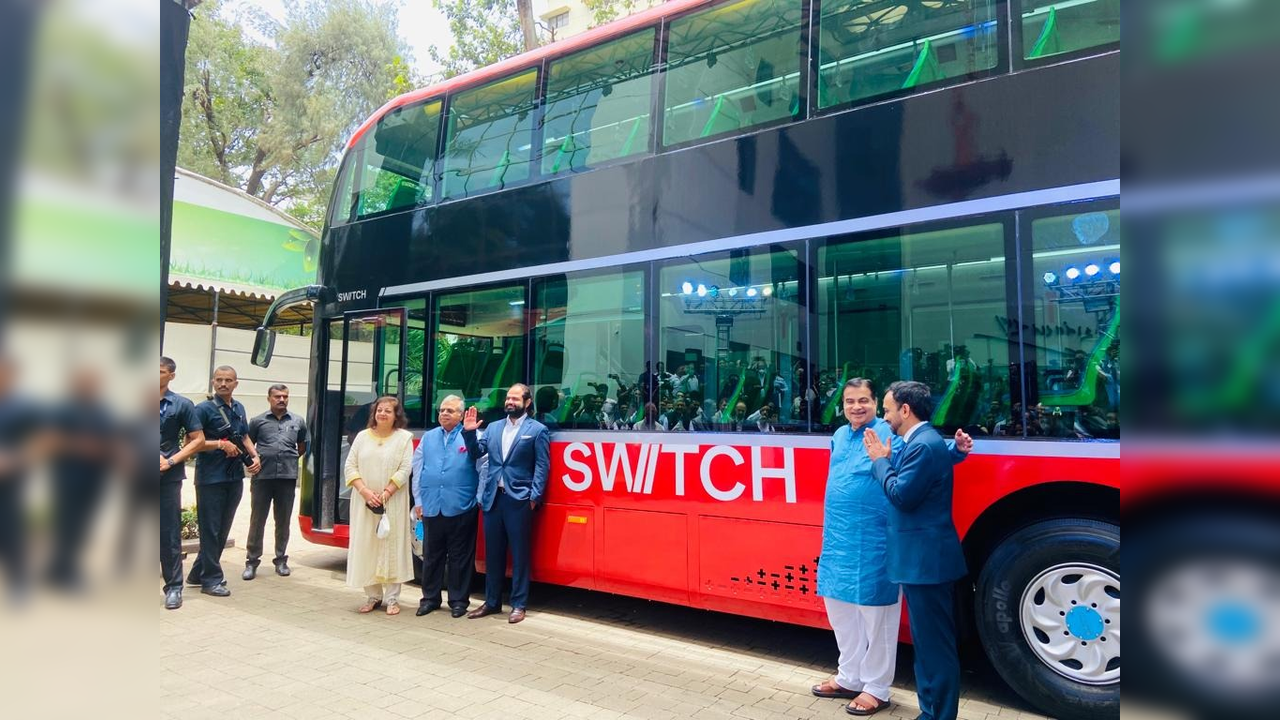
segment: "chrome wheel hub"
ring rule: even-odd
[[[1021,625],[1025,639],[1038,659],[1057,673],[1074,681],[1091,685],[1103,685],[1120,682],[1120,581],[1116,574],[1104,568],[1084,563],[1071,563],[1052,567],[1040,573],[1028,585],[1023,594],[1020,607]]]
[[[1146,623],[1155,648],[1169,660],[1173,667],[1212,686],[1233,692],[1266,691],[1280,683],[1280,624],[1275,611],[1280,605],[1280,572],[1259,562],[1228,559],[1201,559],[1175,567],[1155,580],[1139,621]]]

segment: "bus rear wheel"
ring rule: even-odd
[[[1131,640],[1131,689],[1144,699],[1174,705],[1194,715],[1239,718],[1275,718],[1280,700],[1280,634],[1276,629],[1276,610],[1280,605],[1280,526],[1275,515],[1258,514],[1259,508],[1219,510],[1199,506],[1191,513],[1171,516],[1157,526],[1138,527],[1131,531],[1126,563],[1133,586]]]
[[[997,672],[1021,697],[1046,714],[1063,719],[1120,717],[1120,531],[1115,524],[1087,519],[1054,519],[1027,526],[1002,541],[988,558],[978,578],[975,608],[977,628],[985,651]]]

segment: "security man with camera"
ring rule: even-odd
[[[214,396],[198,405],[197,414],[204,431],[204,450],[197,455],[196,476],[197,515],[200,537],[200,553],[187,578],[188,585],[201,586],[201,593],[217,597],[230,596],[220,562],[234,516],[242,496],[245,473],[256,475],[262,466],[253,442],[248,435],[249,428],[245,407],[231,396],[239,383],[235,369],[224,365],[215,369],[212,380]]]

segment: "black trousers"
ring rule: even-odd
[[[448,605],[452,608],[469,606],[469,591],[474,571],[478,508],[473,508],[457,516],[451,517],[442,514],[424,519],[424,555],[422,585],[422,605],[441,605],[441,585],[447,576]]]
[[[278,567],[288,561],[287,548],[290,535],[290,524],[297,483],[296,479],[262,478],[255,477],[250,481],[251,509],[250,529],[247,544],[246,566],[259,567],[263,550],[265,527],[269,510],[274,506],[274,564]]]
[[[100,471],[83,468],[75,470],[66,470],[55,473],[53,478],[54,498],[56,511],[53,519],[54,537],[53,547],[47,573],[50,581],[61,584],[74,584],[80,580],[80,559],[105,487],[106,478]]]
[[[908,617],[915,654],[914,670],[921,717],[925,720],[953,720],[957,718],[960,693],[960,670],[956,641],[954,613],[954,583],[922,585],[902,584],[902,589],[908,609]]]
[[[160,553],[162,576],[165,591],[182,588],[183,580],[183,567],[181,551],[181,494],[183,485],[181,481],[161,483],[159,504],[160,516]]]
[[[218,585],[226,581],[220,563],[222,553],[229,537],[230,527],[243,493],[243,480],[196,486],[198,523],[200,532],[200,549],[198,557],[187,579],[187,583],[207,588]]]
[[[18,596],[25,591],[28,580],[27,567],[27,534],[25,525],[23,503],[25,484],[25,479],[18,476],[0,478],[0,563],[5,571],[6,590],[14,596]]]
[[[502,608],[502,590],[504,582],[508,548],[510,549],[512,564],[512,588],[510,597],[512,608],[526,609],[530,584],[532,519],[533,511],[528,501],[514,500],[499,487],[491,509],[484,514],[484,524],[486,544],[486,605],[496,608]]]

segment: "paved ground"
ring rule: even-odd
[[[830,672],[836,655],[834,641],[827,632],[584,591],[535,585],[529,617],[519,626],[510,626],[503,615],[478,620],[454,619],[442,611],[416,619],[417,586],[405,587],[405,611],[398,617],[356,614],[362,594],[343,585],[345,551],[313,545],[296,537],[290,549],[292,578],[278,578],[267,563],[255,582],[240,581],[249,510],[247,487],[233,533],[237,545],[223,556],[233,597],[217,600],[188,588],[181,611],[164,612],[158,590],[154,601],[160,618],[160,701],[166,717],[199,718],[446,718],[845,718],[842,701],[813,698],[807,688]],[[961,719],[1037,718],[986,670],[966,672]],[[910,677],[910,649],[902,648],[892,711],[879,717],[914,718],[918,711]]]

